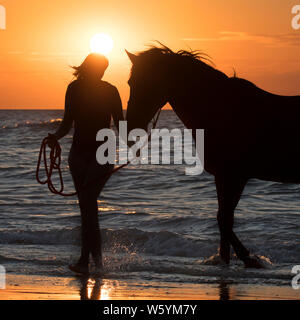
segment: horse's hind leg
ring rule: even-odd
[[[243,190],[246,184],[247,180],[233,175],[216,175],[215,179],[218,197],[218,202],[219,208],[217,217],[220,233],[220,255],[223,261],[229,264],[230,258],[230,244],[232,245],[238,257],[242,260],[249,256],[249,252],[243,245],[232,230],[234,221],[234,211],[238,203]]]

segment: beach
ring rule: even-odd
[[[300,296],[299,290],[295,290],[290,286],[253,285],[241,284],[229,284],[221,280],[219,284],[186,284],[182,283],[154,282],[150,280],[137,281],[131,280],[128,281],[103,278],[50,277],[44,276],[9,275],[7,278],[7,285],[6,289],[0,291],[0,300],[77,300],[81,299],[102,300],[288,300],[299,300]]]

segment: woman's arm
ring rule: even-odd
[[[112,100],[112,116],[114,121],[115,127],[116,125],[117,130],[119,130],[119,121],[124,121],[124,117],[123,113],[122,104],[119,93],[116,87],[114,87],[114,90]]]
[[[73,123],[73,119],[71,111],[71,89],[70,85],[69,85],[66,92],[65,101],[65,108],[64,117],[58,129],[54,134],[55,138],[58,140],[67,135],[71,128]]]

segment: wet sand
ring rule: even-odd
[[[245,284],[228,284],[224,281],[214,284],[195,284],[164,282],[142,281],[130,281],[111,279],[105,279],[66,277],[53,277],[22,275],[7,275],[6,284],[6,289],[0,289],[0,300],[67,300],[90,299],[115,300],[269,300],[288,299],[299,300],[300,296],[300,290],[295,290],[290,286],[255,285]]]

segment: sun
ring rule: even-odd
[[[90,46],[91,52],[96,53],[100,53],[105,55],[110,53],[112,51],[114,44],[113,40],[108,34],[102,33],[98,33],[93,36],[90,41]]]

